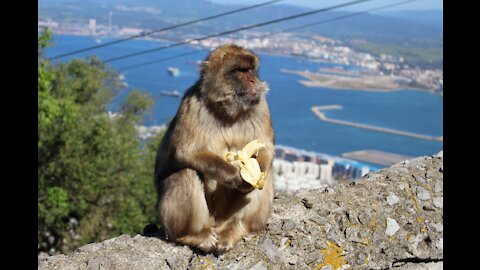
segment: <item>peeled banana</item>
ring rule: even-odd
[[[261,143],[260,139],[256,139],[247,144],[241,151],[233,152],[232,151],[226,152],[224,156],[225,160],[231,163],[235,163],[239,165],[241,169],[240,172],[242,179],[250,184],[255,188],[259,189],[259,190],[263,189],[267,176],[267,172],[261,172],[259,163],[256,159],[251,157],[256,153],[258,156],[258,151],[265,149],[265,144]]]

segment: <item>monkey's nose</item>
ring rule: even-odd
[[[248,89],[250,90],[248,91],[250,95],[255,96],[256,96],[257,92],[258,91],[254,88],[250,88],[252,89]]]

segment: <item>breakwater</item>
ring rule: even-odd
[[[436,137],[420,134],[387,128],[370,125],[364,124],[348,121],[328,118],[322,111],[326,110],[339,109],[344,108],[340,105],[326,105],[324,106],[315,106],[311,107],[312,112],[321,120],[330,123],[348,126],[359,128],[367,129],[375,131],[393,134],[398,135],[411,137],[424,140],[436,141],[443,142],[443,136]]]

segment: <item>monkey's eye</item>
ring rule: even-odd
[[[235,71],[245,73],[243,72],[248,72],[251,70],[247,68],[238,68],[236,69],[235,70]]]

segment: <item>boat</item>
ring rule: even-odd
[[[175,67],[168,67],[168,69],[167,69],[170,75],[175,76],[173,77],[178,77],[180,75],[180,71],[179,68]]]
[[[161,95],[171,96],[178,97],[180,96],[180,92],[176,90],[172,91],[164,91],[166,90],[160,92]]]
[[[119,74],[118,77],[119,82],[122,87],[128,87],[128,83],[126,81],[125,75],[123,74]]]

